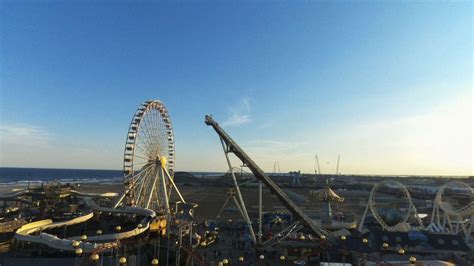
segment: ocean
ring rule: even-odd
[[[42,168],[24,168],[0,167],[0,184],[5,184],[26,183],[30,182],[35,183],[55,181],[68,182],[72,183],[77,182],[122,182],[123,178],[123,174],[122,170],[104,170],[82,169],[64,169]],[[204,177],[211,178],[214,176],[219,176],[223,174],[222,172],[189,172],[197,177]]]
[[[90,181],[90,182],[97,181],[121,181],[123,177],[123,172],[120,170],[99,170],[77,169],[59,169],[37,168],[18,168],[0,167],[0,183],[4,184],[38,182],[59,181],[63,182]]]

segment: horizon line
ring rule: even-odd
[[[474,177],[474,175],[449,175],[443,174],[431,175],[423,174],[425,175],[407,174],[348,174],[337,174],[325,173],[321,174],[309,173],[304,173],[304,172],[300,174],[310,175],[331,176],[361,176],[384,177],[438,177],[449,178],[447,177],[456,178],[470,178]],[[100,171],[123,171],[123,169],[109,169],[87,168],[71,168],[49,167],[28,167],[6,166],[0,166],[0,169],[5,169],[9,168],[10,169],[14,168],[21,169],[35,169],[66,170],[79,170]],[[174,173],[180,172],[197,173],[204,173],[208,172],[219,173],[226,173],[229,171],[199,171],[183,170],[179,170]],[[274,173],[270,172],[264,171],[266,173]],[[287,174],[285,173],[278,173],[281,174]]]

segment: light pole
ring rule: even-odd
[[[119,260],[120,265],[124,265],[128,262],[127,261],[126,257],[121,257]]]
[[[90,259],[95,263],[93,264],[96,264],[100,258],[98,254],[95,254],[91,255]]]
[[[343,246],[343,265],[345,266],[345,253],[346,253],[345,249],[345,245],[346,239],[347,239],[345,235],[344,235],[339,238],[342,240]]]
[[[284,264],[284,262],[286,259],[287,258],[283,255],[282,254],[279,258],[282,264],[283,262]]]
[[[398,251],[399,254],[403,256],[405,254],[405,250],[402,248],[401,247]]]
[[[327,254],[325,254],[325,250],[326,242],[325,244],[326,236],[324,235],[320,235],[320,250],[321,252],[320,261],[323,260],[324,260],[324,256]]]
[[[78,263],[80,260],[80,256],[81,256],[83,252],[82,248],[76,248],[75,251],[75,253],[77,256],[75,260],[75,265],[78,265]]]

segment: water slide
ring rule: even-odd
[[[71,190],[71,194],[73,194],[85,197],[103,198],[108,198],[117,197],[118,195],[119,194],[114,192],[98,193],[90,193],[82,192],[74,190]]]
[[[81,196],[85,197],[106,198],[118,197],[118,193],[113,192],[99,193],[90,193],[82,192],[75,190],[71,189],[70,193],[72,194]],[[11,192],[5,193],[0,193],[0,200],[9,199],[13,199],[22,196],[26,194],[31,193],[31,189],[18,189],[20,190],[15,190]]]
[[[94,217],[93,212],[84,215],[67,221],[55,222],[49,219],[33,222],[20,227],[15,234],[16,239],[29,242],[43,244],[56,249],[73,251],[75,248],[72,243],[80,240],[80,236],[76,236],[65,239],[61,239],[56,236],[42,232],[45,230],[73,225],[86,222]],[[146,216],[136,226],[134,229],[125,232],[92,236],[88,236],[87,241],[80,242],[79,246],[83,251],[85,253],[90,253],[103,247],[111,248],[116,241],[126,239],[137,236],[148,230],[150,226],[151,221],[156,217],[156,213],[152,210],[140,208],[130,208],[119,209],[100,207],[94,204],[91,199],[85,200],[93,210],[98,211],[112,213],[119,213],[134,214],[142,216]]]
[[[0,200],[11,199],[19,197],[24,195],[28,193],[29,191],[29,189],[18,189],[20,190],[15,190],[11,192],[5,193],[0,193]]]

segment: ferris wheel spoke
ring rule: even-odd
[[[148,115],[144,115],[143,118],[140,123],[140,129],[139,133],[140,139],[142,139],[146,140],[150,137],[148,131],[149,130],[148,127],[147,119]]]
[[[163,149],[163,142],[166,141],[167,141],[167,132],[164,120],[164,118],[160,118],[160,119],[157,123],[157,128],[159,128],[160,132],[165,132],[165,138],[157,138],[157,146],[158,146],[162,156],[165,156],[166,154],[166,150]]]
[[[151,138],[152,136],[152,132],[153,126],[151,122],[154,116],[154,109],[151,109],[148,116],[147,114],[147,116],[144,120],[145,125],[145,129],[143,133],[147,135],[147,136]]]
[[[149,179],[150,174],[154,172],[155,167],[151,167],[151,168],[147,170],[147,171],[140,179],[140,181],[137,187],[137,204],[141,203],[140,202],[140,200],[143,196],[143,191],[147,184],[147,180]]]
[[[144,135],[144,132],[148,131],[147,130],[146,120],[141,123],[140,124],[140,129],[141,129],[137,135],[137,144],[142,147],[142,150],[146,151],[147,155],[148,153],[150,157],[154,154],[152,154],[153,148],[150,144],[149,141],[149,137],[146,135]]]
[[[125,176],[125,180],[129,183],[129,187],[133,189],[136,185],[136,184],[139,179],[138,179],[140,175],[144,173],[144,171],[149,170],[147,169],[153,165],[151,164],[146,166],[145,166],[140,169],[138,174],[131,173],[131,174]]]
[[[146,146],[145,147],[144,143],[140,142],[135,146],[139,149],[139,152],[145,154],[146,156],[153,157],[152,150]]]
[[[157,157],[161,155],[155,152],[157,151],[156,147],[156,143],[159,139],[155,120],[156,120],[156,116],[152,116],[149,122],[150,122],[151,126],[150,130],[151,140],[151,144],[153,148],[154,153],[153,155]],[[153,111],[156,112],[158,111]]]
[[[143,164],[143,166],[135,170],[134,169],[134,173],[138,173],[136,174],[134,174],[134,178],[138,178],[136,177],[139,176],[139,175],[146,166],[149,166],[147,165],[151,163],[145,163],[147,164]],[[140,165],[136,165],[134,166],[138,166]]]
[[[148,170],[152,168],[154,165],[155,164],[151,163],[150,164],[145,166],[140,169],[138,173],[133,176],[136,178],[140,178],[141,175],[146,174]]]
[[[140,146],[143,151],[150,157],[153,157],[153,149],[150,145],[144,138],[138,137],[138,145],[136,146]]]
[[[146,152],[148,156],[153,157],[153,148],[149,142],[148,137],[142,136],[141,135],[138,137],[139,143],[138,141],[140,148],[141,146],[142,150]]]
[[[166,129],[165,131],[164,126],[165,122],[164,121],[165,117],[159,116],[161,117],[155,117],[155,131],[164,132],[166,135]],[[162,143],[165,138],[156,138],[156,144],[160,153],[162,153],[159,155],[163,156],[165,155],[164,151],[162,148]]]
[[[142,177],[144,178],[142,178],[137,191],[137,204],[138,206],[142,206],[144,205],[140,204],[143,198],[145,193],[142,191],[146,190],[147,182],[147,181],[149,178],[148,174]],[[153,172],[152,170],[151,172]]]
[[[161,122],[157,123],[156,128],[161,132],[166,132],[166,127],[164,125],[164,121],[159,121]],[[157,138],[158,146],[159,144],[160,148],[162,147],[162,143],[163,139],[159,138]],[[161,150],[159,151],[163,152],[165,151]]]
[[[147,145],[147,143],[143,141],[143,137],[142,134],[140,134],[141,131],[136,134],[135,147],[137,148],[148,155],[149,156],[151,156],[151,147]],[[136,149],[135,152],[137,151]]]
[[[136,145],[138,148],[139,146],[141,150],[146,152],[147,153],[151,152],[150,151],[149,146],[148,146],[142,141],[142,137],[139,135],[137,139]]]
[[[142,194],[143,190],[146,185],[149,174],[149,172],[153,172],[150,170],[145,174],[140,177],[139,180],[134,188],[135,194],[136,192],[137,197]]]
[[[147,162],[134,163],[135,166],[140,165],[145,165],[151,163],[147,161]]]
[[[153,160],[152,157],[144,157],[140,155],[135,154],[134,156],[148,161]]]
[[[149,171],[150,171],[154,168],[154,164],[151,164],[149,165],[138,173],[139,174],[135,175],[135,178],[141,178],[146,175],[147,175]]]
[[[150,120],[152,120],[154,116],[154,114],[153,116],[154,110],[151,110],[149,115],[146,116],[144,120],[145,128],[145,129],[143,132],[144,135],[146,135],[146,142],[152,152],[154,150],[153,141],[154,137],[152,133],[153,133],[153,129],[154,127]]]

